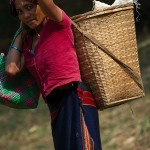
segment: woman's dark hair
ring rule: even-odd
[[[17,16],[17,13],[14,2],[12,3],[10,3],[10,12],[13,16]]]
[[[10,11],[13,16],[17,16],[18,15],[16,9],[15,4],[15,0],[10,0]],[[25,1],[29,1],[35,4],[38,4],[38,0],[27,0]]]

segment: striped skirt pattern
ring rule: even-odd
[[[49,96],[47,97],[48,105],[50,111],[51,119],[52,134],[54,143],[55,150],[102,150],[100,138],[99,121],[98,111],[95,105],[95,104],[94,100],[91,94],[87,88],[84,83],[78,83],[77,85],[67,90],[54,90],[50,97]]]

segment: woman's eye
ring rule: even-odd
[[[28,5],[26,8],[29,10],[31,10],[33,7],[33,5]]]
[[[33,5],[29,4],[25,5],[23,9],[25,9],[23,10],[20,9],[16,10],[18,15],[22,15],[24,11],[25,10],[30,11],[31,10],[33,9]]]

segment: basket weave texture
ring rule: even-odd
[[[90,88],[92,92],[97,105],[98,109],[102,110],[106,108],[121,104],[137,98],[143,97],[144,93],[139,66],[138,55],[136,40],[135,30],[134,17],[133,11],[134,7],[133,4],[128,4],[126,5],[122,5],[115,7],[111,7],[103,11],[93,11],[83,14],[72,17],[72,19],[79,27],[79,28],[92,36],[97,40],[122,62],[131,68],[134,72],[138,78],[141,83],[141,89],[137,84],[121,67],[117,62],[116,62],[109,56],[100,48],[89,39],[85,36],[73,25],[73,31],[75,39],[75,45],[80,67],[81,75],[82,79]]]

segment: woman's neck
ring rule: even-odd
[[[35,29],[36,34],[39,36],[40,36],[40,33],[43,27],[47,21],[47,18],[45,18],[41,24],[36,28]]]

